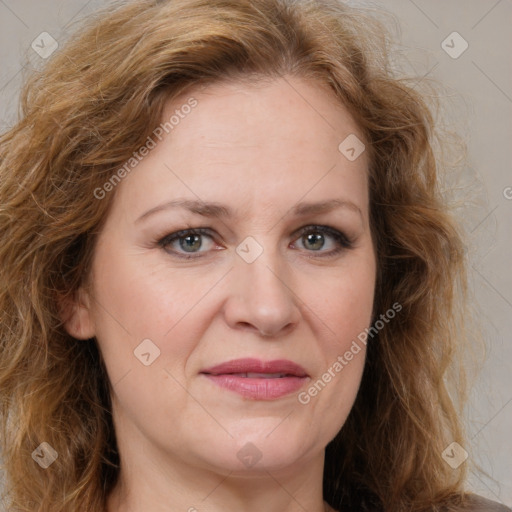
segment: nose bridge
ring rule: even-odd
[[[293,291],[293,285],[290,281],[292,276],[278,246],[270,232],[265,235],[249,236],[237,247],[232,278],[234,285],[229,299],[230,303],[227,309],[228,319],[233,328],[236,324],[249,324],[254,328],[265,335],[276,335],[284,328],[298,321],[300,315],[295,295]]]

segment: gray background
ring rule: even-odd
[[[483,361],[483,370],[475,383],[467,411],[468,445],[464,447],[471,455],[466,463],[476,462],[489,474],[483,475],[471,469],[469,489],[512,507],[512,342],[510,333],[512,326],[512,187],[511,159],[512,135],[512,61],[510,55],[512,47],[512,0],[395,0],[370,2],[361,0],[352,0],[350,4],[384,9],[395,16],[398,23],[393,29],[400,42],[401,53],[410,73],[428,80],[437,79],[445,85],[443,96],[445,120],[463,136],[468,146],[468,159],[456,188],[462,196],[471,195],[471,207],[464,208],[464,222],[470,238],[468,244],[471,260],[470,276],[478,315],[482,322],[488,352]],[[17,99],[27,57],[36,66],[44,60],[30,46],[45,30],[61,45],[73,23],[107,2],[99,0],[0,0],[0,131],[4,131],[15,122],[17,114]],[[468,44],[468,49],[457,58],[451,58],[440,45],[455,30]],[[447,39],[453,53],[461,48],[462,40]]]

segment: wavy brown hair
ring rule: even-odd
[[[431,110],[413,85],[396,77],[388,62],[390,39],[379,18],[336,1],[280,0],[141,0],[112,4],[90,18],[40,70],[32,74],[21,91],[21,120],[0,138],[0,383],[1,447],[5,476],[5,499],[10,511],[105,511],[106,498],[116,483],[120,464],[111,414],[110,385],[96,340],[78,341],[65,332],[58,303],[75,295],[87,278],[96,240],[117,191],[98,201],[94,194],[145,142],[159,122],[164,102],[191,88],[220,81],[295,76],[327,84],[361,127],[369,155],[371,225],[378,261],[374,316],[399,302],[404,310],[368,344],[367,361],[357,399],[343,428],[327,447],[324,474],[324,499],[337,509],[363,511],[376,507],[387,512],[438,510],[464,497],[465,463],[454,471],[440,455],[453,440],[465,446],[460,414],[466,395],[463,374],[455,365],[464,339],[463,311],[466,281],[463,242],[439,189],[439,163],[433,151],[435,135]],[[58,459],[45,471],[34,462],[31,453],[45,440],[58,452]],[[458,380],[449,388],[449,369],[455,367]]]

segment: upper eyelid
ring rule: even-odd
[[[195,233],[209,236],[214,237],[215,230],[213,228],[195,227],[197,228],[191,227],[178,230],[171,233],[166,234],[162,239],[163,240],[173,238],[179,238],[191,234]],[[313,229],[324,230],[327,232],[330,230],[337,232],[342,235],[346,236],[344,231],[334,227],[326,225],[316,224],[309,224],[304,226],[293,231],[292,236],[299,235],[303,232],[309,229]]]

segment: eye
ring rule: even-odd
[[[211,230],[207,228],[195,228],[178,231],[165,236],[156,243],[166,251],[180,258],[189,259],[201,257],[201,254],[209,251],[214,245]],[[345,234],[335,229],[328,226],[308,226],[300,231],[299,239],[307,252],[316,252],[321,257],[327,257],[339,255],[344,250],[352,248],[352,243]],[[326,246],[332,245],[333,249],[327,251],[321,250]],[[205,245],[204,241],[205,237],[210,240]]]
[[[328,226],[309,226],[300,231],[300,236],[298,240],[301,240],[302,244],[308,252],[320,252],[320,257],[328,257],[338,255],[344,250],[352,248],[353,244],[344,233]],[[331,245],[332,249],[327,251],[321,251],[326,245],[326,241],[331,240],[327,245]]]
[[[195,254],[200,253],[199,250],[205,246],[203,241],[204,237],[209,238],[211,242],[213,242],[213,238],[210,233],[210,230],[205,228],[198,228],[179,231],[168,235],[158,241],[158,245],[168,252],[172,253],[178,257],[189,259],[196,258]],[[211,248],[212,243],[206,243],[206,250],[201,252],[208,252],[208,244]],[[167,249],[170,245],[172,248],[170,251]]]

